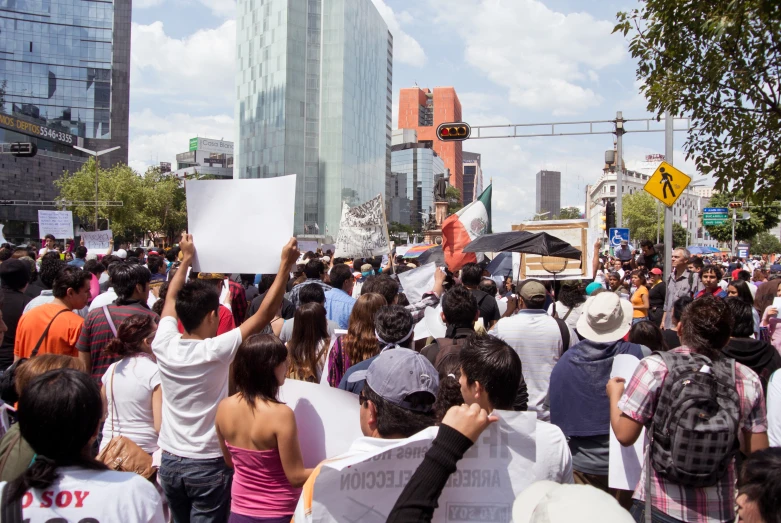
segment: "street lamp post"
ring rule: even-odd
[[[99,157],[105,154],[112,152],[121,148],[120,146],[110,148],[99,151],[94,151],[78,146],[73,146],[73,148],[86,153],[94,157],[95,159],[95,230],[98,231],[98,222],[99,218],[98,214],[99,204]]]

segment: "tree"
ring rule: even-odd
[[[743,192],[735,192],[731,193],[720,193],[714,194],[709,203],[710,207],[728,208],[728,204],[732,201],[743,201],[746,208],[737,210],[739,219],[745,211],[751,215],[749,220],[738,219],[736,223],[736,230],[735,235],[736,241],[743,241],[748,240],[765,231],[778,225],[781,212],[781,207],[778,203],[762,204],[753,204],[748,200],[744,201]],[[718,226],[706,226],[705,228],[713,238],[721,242],[732,242],[732,218],[730,213],[730,218],[725,224]]]
[[[448,214],[453,214],[459,211],[463,206],[461,198],[461,193],[458,188],[454,186],[448,185],[446,191],[446,200],[448,203]]]
[[[169,243],[173,243],[177,235],[187,228],[187,215],[185,190],[182,182],[170,173],[161,173],[159,168],[150,168],[143,177],[142,185],[145,195],[146,204],[144,209],[146,233],[152,233],[150,238],[155,244],[157,239],[163,236],[167,239]]]
[[[649,111],[661,115],[667,110],[673,115],[690,115],[692,127],[684,147],[688,158],[693,158],[700,172],[715,176],[717,190],[740,189],[749,195],[755,192],[765,201],[781,195],[781,158],[777,155],[781,147],[781,80],[778,73],[781,68],[781,12],[776,1],[766,0],[714,1],[646,0],[640,8],[618,13],[614,32],[632,35],[629,46],[632,56],[638,60],[636,76],[647,99]]]
[[[403,240],[399,233],[407,233],[407,239],[411,238],[415,232],[414,227],[410,225],[402,224],[398,222],[389,222],[388,227],[389,236],[395,241],[400,242]]]
[[[673,226],[673,248],[682,247],[687,247],[687,230],[680,224],[674,221]]]
[[[624,226],[630,229],[630,237],[634,243],[647,239],[655,241],[658,230],[661,239],[664,229],[664,209],[657,206],[657,200],[644,191],[623,196],[623,216]],[[686,230],[679,223],[673,222],[673,247],[686,246]]]
[[[778,238],[767,232],[761,232],[754,237],[750,242],[750,251],[752,255],[772,254],[781,253],[781,242]]]
[[[581,219],[583,214],[578,207],[566,207],[561,209],[558,215],[558,219],[564,220],[567,219]]]

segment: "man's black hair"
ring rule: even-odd
[[[377,429],[381,437],[399,436],[407,438],[423,430],[434,425],[436,421],[434,409],[427,413],[405,409],[386,400],[372,390],[367,383],[363,388],[362,395],[374,404],[377,414]],[[435,399],[432,395],[425,392],[418,392],[405,397],[407,401],[433,405]],[[369,408],[365,402],[361,408]]]
[[[478,289],[488,294],[489,296],[494,297],[497,295],[497,287],[496,282],[491,279],[483,278],[478,286]]]
[[[243,273],[240,276],[241,283],[245,286],[255,285],[254,284],[255,278],[255,274]]]
[[[718,265],[712,264],[702,268],[700,273],[702,278],[703,274],[709,273],[713,273],[716,277],[717,281],[720,281],[722,279],[723,275],[722,269]]]
[[[258,286],[259,292],[260,294],[264,294],[270,289],[274,282],[276,278],[276,274],[262,274],[260,282]]]
[[[117,295],[120,302],[126,302],[131,299],[137,285],[144,285],[151,280],[151,273],[146,267],[137,264],[121,263],[111,265],[109,272],[113,288]]]
[[[771,447],[766,449],[753,452],[743,461],[743,466],[737,483],[739,496],[745,494],[749,501],[756,503],[761,521],[768,523],[781,523],[781,447]]]
[[[165,257],[167,261],[172,262],[176,261],[177,259],[179,250],[177,249],[170,249],[169,251],[165,253]]]
[[[739,338],[750,338],[754,333],[753,307],[738,297],[729,297],[724,300],[729,308],[734,320],[734,325],[732,331],[732,337]]]
[[[145,251],[143,248],[139,247],[133,250],[134,257],[138,258],[145,255]]]
[[[27,263],[17,259],[9,259],[0,263],[0,281],[4,287],[17,291],[21,291],[28,285],[30,276],[30,271]]]
[[[147,262],[147,266],[150,272],[154,274],[159,272],[160,268],[165,264],[164,260],[161,256],[157,255],[149,255]]]
[[[346,265],[342,263],[334,265],[330,272],[330,276],[331,286],[335,288],[342,289],[345,282],[353,278],[353,274],[351,269]]]
[[[113,263],[122,262],[124,261],[117,256],[115,255],[106,255],[100,260],[104,267],[108,270]]]
[[[66,265],[59,257],[56,253],[48,253],[42,257],[41,268],[39,274],[39,280],[45,289],[51,289],[53,286],[55,278],[57,277],[62,267]],[[53,254],[55,257],[49,257],[48,254]]]
[[[9,259],[13,256],[13,250],[9,248],[3,247],[1,248],[0,249],[0,263],[5,261]]]
[[[84,265],[82,269],[91,273],[99,277],[105,271],[105,267],[96,259],[87,260]]]
[[[380,308],[375,314],[374,321],[377,334],[383,341],[389,344],[397,343],[404,346],[408,346],[413,337],[410,333],[413,326],[413,319],[411,314],[406,308],[399,305],[387,305]]]
[[[204,280],[194,280],[186,283],[176,297],[175,310],[184,328],[188,332],[192,332],[200,326],[208,314],[212,312],[219,313],[219,293],[214,285]]]
[[[728,342],[734,326],[734,320],[730,310],[723,300],[707,295],[692,302],[683,313],[680,323],[679,336],[682,344],[696,352],[714,360],[721,358],[721,350]],[[753,330],[753,318],[751,324]]]
[[[747,282],[750,282],[751,278],[751,274],[746,270],[740,270],[737,275],[737,279],[740,280]]]
[[[467,286],[474,287],[478,286],[482,279],[483,269],[482,267],[475,263],[468,263],[461,269],[461,280],[463,284]]]
[[[326,300],[324,291],[322,287],[316,283],[304,284],[299,291],[299,306],[308,303],[316,303],[324,305]]]
[[[461,348],[459,359],[462,371],[470,385],[478,381],[486,391],[489,401],[494,408],[502,410],[512,410],[522,377],[522,366],[520,358],[513,348],[499,338],[487,334],[471,336]]]
[[[80,291],[83,287],[85,283],[89,283],[92,277],[91,273],[84,271],[78,267],[68,266],[64,266],[54,280],[52,287],[52,293],[55,298],[61,299],[67,296],[68,289],[72,289],[76,292]]]
[[[397,281],[386,275],[371,276],[366,279],[361,289],[361,294],[366,294],[373,293],[382,295],[386,300],[388,304],[393,304],[399,291],[399,285]]]
[[[688,263],[694,267],[700,269],[704,268],[704,264],[702,259],[697,257],[693,257],[691,258],[690,258]]]
[[[640,242],[640,247],[650,248],[654,248],[654,244],[651,240],[645,239]]]
[[[46,240],[50,239],[54,241],[56,241],[56,239],[54,235],[52,234],[46,234],[44,238],[44,240]]]
[[[473,325],[479,309],[477,303],[476,299],[470,290],[461,285],[457,285],[443,295],[441,301],[443,312],[445,316],[445,320],[448,325],[454,325],[466,327],[470,327]]]
[[[74,252],[74,256],[75,258],[84,259],[86,256],[88,251],[87,247],[80,245],[75,248]]]
[[[674,302],[673,306],[672,317],[675,322],[679,322],[686,308],[692,303],[693,300],[690,296],[686,295],[679,298]]]
[[[322,262],[318,259],[310,259],[306,264],[304,268],[304,272],[306,275],[307,279],[320,279],[324,271],[324,266]]]

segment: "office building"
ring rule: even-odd
[[[435,213],[434,196],[434,188],[438,177],[448,177],[448,173],[443,160],[433,149],[430,144],[415,142],[399,143],[392,146],[391,183],[391,191],[388,220],[419,228],[431,213]]]
[[[53,183],[65,171],[77,171],[86,160],[86,155],[71,148],[74,144],[93,150],[101,150],[117,146],[122,148],[101,157],[101,165],[107,167],[118,162],[127,162],[131,15],[131,0],[88,2],[77,0],[18,2],[0,2],[3,11],[0,20],[0,142],[31,142],[36,144],[39,152],[35,158],[16,158],[6,155],[0,156],[0,184],[3,188],[2,199],[17,200],[51,201],[59,195]],[[22,241],[37,237],[37,206],[0,206],[0,220],[4,221],[6,238]]]
[[[463,151],[463,204],[466,205],[475,201],[483,191],[483,176],[481,166],[481,154]]]
[[[234,178],[262,178],[298,174],[294,230],[298,234],[318,230],[326,236],[336,237],[343,203],[357,205],[385,192],[389,175],[392,107],[392,35],[371,0],[239,0],[237,4],[237,99],[235,115],[237,144]]]
[[[174,173],[177,177],[184,177],[196,174],[214,176],[218,178],[233,178],[234,148],[233,142],[204,138],[192,138],[189,143],[189,151],[176,155],[177,169]]]
[[[536,175],[536,201],[535,212],[539,215],[544,215],[550,219],[557,217],[561,208],[561,173],[557,171],[540,170]]]
[[[436,136],[436,129],[442,123],[461,121],[462,117],[460,101],[453,87],[437,87],[432,90],[416,87],[400,89],[399,102],[398,129],[413,129],[417,131],[418,142],[430,143],[439,157],[443,159],[445,166],[450,172],[450,184],[457,187],[463,196],[463,171],[462,142],[440,142]]]

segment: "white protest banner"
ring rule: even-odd
[[[113,233],[110,229],[105,231],[85,232],[81,232],[81,237],[84,242],[85,247],[90,251],[106,251],[110,246],[110,242],[113,238]]]
[[[451,475],[438,500],[439,507],[434,513],[432,522],[461,521],[509,522],[512,518],[512,505],[517,495],[535,480],[534,464],[536,460],[536,419],[534,413],[495,411],[501,419],[489,427],[458,463],[456,472]],[[397,499],[429,449],[438,430],[432,427],[402,441],[377,440],[377,449],[323,464],[316,481],[312,503],[313,522],[347,522],[376,523],[385,522]]]
[[[74,237],[73,219],[71,211],[50,211],[38,210],[39,232],[39,237],[44,238],[47,234],[51,234],[57,239],[69,239]]]
[[[334,254],[337,257],[371,257],[390,253],[390,244],[385,217],[385,212],[382,195],[378,195],[377,197],[358,206],[350,208],[344,203],[343,207],[341,221]]]
[[[314,467],[324,460],[345,453],[355,439],[362,436],[360,425],[359,412],[360,405],[356,395],[349,392],[319,384],[287,379],[279,391],[280,400],[287,404],[295,413],[299,439],[305,467]]]
[[[186,187],[189,231],[192,235],[196,248],[196,255],[193,266],[195,271],[234,273],[276,273],[279,267],[281,250],[293,235],[296,175],[262,179],[196,180],[187,182]]]
[[[310,251],[315,252],[318,247],[317,241],[303,240],[299,240],[298,243],[299,249],[301,253],[305,253]]]
[[[609,487],[614,488],[634,491],[639,481],[642,470],[644,453],[645,429],[642,429],[641,433],[634,445],[630,447],[624,447],[619,443],[611,426],[610,431],[609,456]],[[613,366],[611,372],[611,377],[620,377],[629,382],[640,360],[630,354],[620,354],[614,357]]]
[[[423,294],[432,290],[434,285],[434,277],[436,269],[436,264],[432,262],[415,269],[399,274],[398,278],[402,286],[405,295],[410,303],[414,303],[419,302],[422,298]]]

